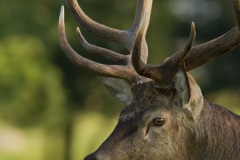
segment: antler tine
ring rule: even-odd
[[[94,21],[85,14],[79,5],[77,1],[78,0],[67,0],[67,3],[75,18],[80,25],[90,32],[99,36],[103,38],[114,42],[119,43],[125,47],[129,51],[131,51],[135,40],[136,31],[138,30],[139,24],[142,19],[143,15],[143,11],[144,13],[146,11],[150,13],[151,11],[152,4],[152,0],[138,0],[134,23],[133,24],[131,28],[127,30],[120,30],[108,27],[104,25],[98,23]],[[143,49],[147,49],[146,42],[143,48]],[[150,17],[149,13],[148,22],[149,22]],[[146,29],[147,31],[147,26]]]
[[[61,9],[59,20],[59,29],[58,33],[60,42],[60,45],[65,54],[71,62],[77,66],[78,67],[89,71],[97,75],[108,77],[119,78],[124,79],[130,82],[134,79],[133,75],[130,69],[127,68],[127,66],[107,65],[100,64],[87,59],[81,56],[74,51],[69,44],[66,38],[65,30],[64,13],[64,6],[62,6]]]
[[[76,31],[77,35],[80,42],[85,49],[90,53],[95,54],[102,57],[112,61],[113,62],[117,64],[119,64],[126,65],[128,62],[128,58],[124,55],[118,53],[104,48],[93,45],[87,42],[86,40],[81,33],[80,29],[79,28],[78,26],[76,29]]]
[[[235,20],[239,30],[240,30],[240,4],[239,0],[232,0],[234,11],[235,16]]]
[[[196,35],[195,23],[193,22],[192,21],[191,27],[191,31],[189,39],[184,48],[180,50],[174,54],[168,59],[167,58],[167,62],[173,64],[177,65],[183,62],[185,58],[190,51],[195,41]]]
[[[221,36],[210,41],[193,47],[190,52],[187,56],[184,61],[186,65],[186,70],[189,71],[202,65],[225,53],[229,52],[228,51],[233,49],[240,44],[240,33],[239,35],[240,29],[240,5],[239,0],[232,0],[235,15],[235,19],[238,26],[232,29],[228,32]]]
[[[152,7],[152,0],[138,0],[137,8],[136,11],[133,26],[132,24],[131,28],[128,30],[132,33],[136,35],[137,35],[138,31],[140,30],[141,24],[145,26],[143,26],[142,40],[143,41],[141,44],[141,52],[142,50],[141,57],[142,61],[145,63],[147,62],[148,54],[148,48],[147,43],[145,37],[149,25],[151,13]],[[132,49],[134,46],[135,39],[133,39],[132,42]],[[144,23],[142,23],[143,22],[143,18],[144,19]]]
[[[136,9],[135,16],[133,24],[129,30],[132,30],[132,33],[138,34],[137,33],[142,23],[142,21],[145,17],[145,25],[144,23],[145,27],[144,26],[145,30],[145,33],[147,29],[149,24],[150,18],[152,7],[152,0],[138,0],[137,6]]]
[[[141,45],[143,36],[143,29],[141,28],[138,34],[133,50],[132,57],[132,61],[134,69],[141,75],[155,80],[155,81],[160,82],[163,87],[164,85],[164,87],[169,84],[166,83],[171,83],[173,78],[175,74],[182,65],[185,58],[191,49],[195,40],[196,34],[195,25],[192,21],[191,30],[191,32],[190,37],[187,43],[183,49],[177,52],[159,65],[150,65],[143,62],[140,57],[142,53],[141,49]]]
[[[139,26],[139,30],[133,47],[131,60],[132,62],[132,64],[137,73],[143,76],[148,77],[149,77],[148,74],[149,72],[147,70],[148,65],[144,62],[143,61],[141,57],[142,57],[142,54],[144,54],[144,50],[143,52],[142,47],[143,41],[145,28],[143,27],[147,26],[144,24],[148,21],[146,21],[146,16],[147,14],[146,11],[142,20],[142,21]]]
[[[111,28],[101,24],[94,21],[85,14],[79,5],[77,1],[78,0],[66,0],[69,8],[72,12],[77,22],[83,27],[90,32],[108,40],[110,40],[114,42],[121,43],[121,44],[125,42],[122,42],[122,38],[121,37],[127,36],[127,33],[124,31]],[[123,45],[124,46],[127,44]]]

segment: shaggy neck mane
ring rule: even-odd
[[[216,160],[226,159],[230,160],[235,159],[240,159],[240,117],[236,115],[230,111],[218,105],[210,103],[205,101],[201,116],[198,122],[197,132],[199,143],[202,143],[198,146],[205,146],[202,148],[200,147],[197,149],[203,158],[204,159],[218,159]]]

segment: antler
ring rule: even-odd
[[[139,0],[137,1],[137,5],[134,22],[132,26],[129,29],[125,30],[120,30],[108,27],[104,25],[98,23],[94,21],[85,14],[79,5],[77,1],[78,0],[66,0],[69,8],[70,9],[79,25],[87,30],[92,33],[103,38],[120,44],[124,47],[130,52],[131,51],[133,47],[133,43],[135,42],[136,35],[141,22],[143,18],[145,12],[149,13],[145,23],[146,26],[144,32],[145,35],[149,24],[152,6],[152,0]],[[146,50],[145,55],[142,55],[143,61],[146,61],[148,52],[147,51],[147,44],[143,42],[143,46],[142,48],[145,52]]]
[[[79,40],[83,46],[88,52],[99,55],[115,63],[117,65],[106,65],[94,62],[83,57],[75,52],[69,44],[66,37],[65,33],[64,14],[64,7],[62,7],[59,22],[59,34],[60,44],[64,52],[69,59],[74,64],[79,67],[87,70],[101,76],[119,78],[124,79],[131,83],[135,81],[140,77],[134,70],[131,63],[130,55],[126,56],[110,50],[90,44],[86,40],[81,33],[79,28],[76,29]],[[134,23],[129,29],[125,30],[120,30],[108,27],[98,23],[89,18],[82,10],[78,4],[76,0],[67,0],[67,3],[75,18],[80,25],[90,32],[108,40],[118,43],[122,45],[130,52],[132,50],[134,41],[135,41],[137,32],[145,12],[148,13],[148,16],[144,18],[144,30],[143,32],[145,37],[148,26],[150,18],[152,4],[152,0],[138,0],[137,7],[135,15]],[[145,51],[142,57],[143,61],[147,61],[148,52],[147,45],[144,36],[144,42],[140,49]]]
[[[195,40],[196,34],[195,28],[195,24],[192,22],[191,28],[191,32],[190,37],[185,47],[174,54],[163,62],[158,65],[151,65],[144,63],[141,59],[142,50],[141,52],[141,46],[143,35],[143,30],[144,29],[140,28],[139,33],[136,39],[132,54],[132,61],[134,68],[140,75],[156,80],[162,87],[168,86],[170,82],[171,83],[173,78],[175,74],[183,64],[185,58],[191,49]]]
[[[237,26],[225,34],[215,39],[205,43],[196,46],[192,48],[196,35],[195,30],[195,26],[192,22],[191,30],[191,34],[187,44],[183,49],[177,52],[160,64],[158,65],[151,65],[144,63],[141,59],[141,54],[143,53],[141,49],[142,38],[142,31],[140,27],[139,33],[137,38],[133,49],[132,62],[135,69],[140,75],[153,79],[160,83],[162,87],[165,87],[171,83],[173,77],[178,70],[184,63],[187,71],[191,70],[200,66],[212,60],[218,56],[223,54],[240,44],[240,33],[239,35],[240,27],[240,4],[239,0],[232,0]]]
[[[239,34],[240,28],[240,1],[238,0],[232,0],[235,15],[235,19],[237,26],[225,34],[208,42],[201,44],[198,45],[193,47],[190,52],[185,59],[186,69],[188,71],[198,67],[206,63],[223,54],[234,48],[240,44],[240,32]]]
[[[192,47],[196,36],[195,26],[192,22],[190,37],[185,47],[174,54],[163,62],[158,65],[151,65],[146,63],[148,54],[148,50],[146,40],[145,38],[150,19],[152,4],[152,0],[138,0],[134,23],[128,30],[120,30],[108,27],[98,23],[89,18],[81,9],[76,0],[67,0],[68,5],[78,23],[84,28],[90,32],[108,40],[119,43],[129,51],[129,56],[122,55],[116,52],[100,47],[88,43],[81,33],[79,28],[77,28],[77,34],[80,41],[83,46],[88,52],[99,55],[114,62],[117,65],[104,65],[87,59],[76,53],[69,44],[66,38],[64,20],[64,8],[62,6],[59,23],[59,34],[60,44],[63,50],[72,63],[79,67],[87,70],[101,76],[111,77],[125,79],[130,83],[134,83],[142,76],[155,80],[164,86],[170,84],[175,74],[179,69],[179,68],[185,64],[187,71],[206,63],[211,60],[220,55],[223,54],[240,44],[240,37],[239,33],[240,27],[240,4],[239,0],[232,0],[233,4],[236,21],[238,26],[222,36],[208,42]]]
[[[82,68],[101,76],[111,77],[120,78],[126,79],[126,80],[130,81],[132,80],[132,76],[131,71],[128,67],[129,66],[106,65],[100,64],[87,59],[83,57],[74,51],[67,41],[65,32],[64,13],[64,6],[62,6],[59,20],[59,35],[60,45],[63,50],[65,54],[73,64],[75,64],[77,67]],[[111,56],[118,60],[120,59],[113,54]],[[77,28],[78,34],[80,34],[80,33]],[[81,35],[78,36],[81,37]]]

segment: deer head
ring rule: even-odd
[[[61,8],[59,23],[59,36],[61,48],[70,61],[78,67],[98,75],[111,94],[120,102],[125,105],[121,112],[117,126],[107,140],[100,146],[98,150],[85,158],[87,160],[108,160],[112,159],[119,160],[125,160],[129,159],[133,160],[146,159],[152,160],[189,159],[198,159],[202,155],[207,154],[207,147],[202,144],[206,141],[206,137],[197,132],[202,117],[203,109],[210,104],[203,97],[199,87],[191,76],[187,72],[204,64],[218,56],[223,54],[237,46],[240,42],[239,29],[240,20],[239,19],[239,0],[232,0],[238,26],[234,28],[225,34],[215,39],[205,43],[193,46],[196,35],[195,26],[192,21],[189,40],[184,47],[157,65],[153,65],[147,64],[148,49],[145,37],[150,19],[152,4],[152,0],[137,0],[137,6],[134,23],[128,30],[120,30],[108,27],[98,23],[89,18],[82,10],[76,0],[67,0],[68,6],[79,25],[94,34],[103,38],[120,44],[129,51],[129,55],[123,55],[107,49],[97,46],[88,43],[81,33],[79,28],[76,29],[77,35],[82,46],[89,52],[103,57],[115,63],[114,65],[108,65],[97,63],[83,57],[74,51],[68,42],[65,34],[64,15],[64,7]]]

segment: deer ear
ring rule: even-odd
[[[181,102],[184,110],[185,109],[186,109],[193,113],[193,117],[197,116],[200,112],[202,108],[203,101],[203,97],[201,91],[199,87],[195,81],[191,76],[187,74],[184,68],[181,68],[177,73],[175,77],[175,83],[176,93],[177,91],[178,102]]]
[[[175,79],[175,86],[177,94],[177,96],[180,102],[182,102],[182,104],[183,106],[188,104],[190,100],[191,96],[191,91],[189,82],[187,74],[185,70],[184,69],[180,69],[176,74]]]
[[[131,86],[124,80],[116,78],[102,77],[99,76],[99,78],[103,83],[113,97],[118,100],[118,101],[124,105],[128,105],[131,102],[132,98]]]

